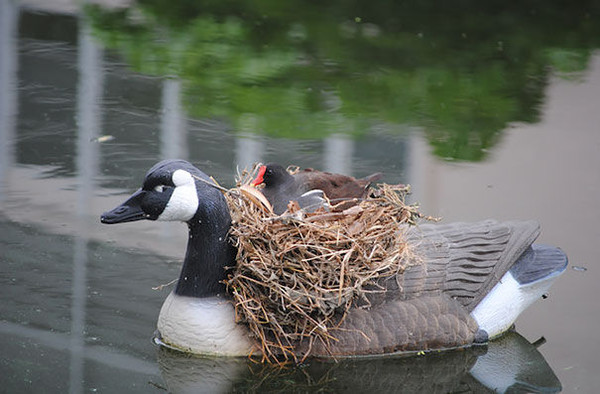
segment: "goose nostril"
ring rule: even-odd
[[[118,214],[122,213],[128,210],[130,208],[126,206],[122,206],[115,210],[115,213]]]

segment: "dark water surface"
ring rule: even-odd
[[[599,305],[594,291],[600,278],[596,263],[600,216],[600,31],[598,2],[525,2],[509,10],[502,2],[429,3],[391,2],[340,2],[318,3],[164,1],[116,2],[124,8],[79,7],[68,1],[0,1],[0,392],[229,392],[233,391],[418,392],[528,392],[537,390],[594,393],[600,385]],[[99,224],[99,214],[117,205],[139,185],[146,170],[161,158],[185,158],[229,187],[237,169],[258,161],[276,161],[362,176],[381,170],[389,183],[410,183],[423,211],[446,221],[496,219],[537,219],[543,227],[540,242],[561,246],[569,255],[571,267],[555,284],[546,300],[536,303],[517,320],[517,331],[483,348],[419,357],[325,363],[315,361],[295,370],[278,370],[240,360],[193,358],[158,349],[151,341],[159,309],[169,289],[152,289],[177,277],[186,241],[185,225],[142,223],[110,227]]]

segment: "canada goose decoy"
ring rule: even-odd
[[[282,166],[275,162],[260,166],[258,174],[252,183],[255,187],[264,183],[262,192],[271,204],[275,213],[280,214],[285,212],[290,201],[298,201],[301,207],[310,206],[309,202],[304,201],[314,190],[321,190],[334,205],[340,201],[364,198],[368,191],[368,187],[382,177],[382,173],[376,173],[361,179],[357,179],[349,176],[310,169],[304,169],[292,175]],[[347,208],[352,204],[343,204],[343,208]]]
[[[537,222],[504,222],[486,221],[477,223],[431,224],[409,227],[405,236],[424,261],[385,281],[385,290],[372,299],[370,308],[351,308],[329,349],[315,343],[310,354],[325,357],[388,354],[398,352],[451,348],[485,342],[507,330],[522,311],[547,291],[554,280],[566,269],[567,257],[559,248],[532,244],[540,230]],[[164,302],[159,315],[157,327],[159,341],[167,346],[191,353],[236,356],[256,354],[257,347],[249,337],[247,327],[235,323],[234,309],[222,282],[227,276],[226,268],[235,264],[235,251],[227,239],[231,221],[227,204],[221,192],[212,186],[210,178],[188,162],[180,160],[166,160],[158,163],[149,170],[140,189],[121,205],[102,215],[101,222],[109,224],[141,220],[176,221],[187,222],[189,229],[187,251],[177,285]]]

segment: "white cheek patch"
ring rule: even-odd
[[[172,179],[175,187],[167,205],[162,213],[157,219],[160,221],[188,221],[194,216],[198,208],[199,202],[195,182],[190,173],[184,170],[176,170],[173,174]]]
[[[184,170],[179,169],[174,172],[172,176],[172,180],[174,184],[176,187],[188,185],[195,185],[194,179],[193,178],[190,173]]]

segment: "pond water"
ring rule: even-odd
[[[555,391],[592,393],[600,386],[600,346],[594,334],[600,330],[600,305],[593,294],[600,277],[594,244],[600,239],[600,127],[600,28],[597,2],[557,2],[554,6],[528,0],[509,10],[502,3],[466,1],[455,4],[384,2],[375,8],[371,2],[290,3],[258,2],[199,4],[192,1],[105,1],[113,7],[77,6],[72,1],[0,0],[0,347],[1,392],[180,392],[283,391],[422,392]],[[545,299],[535,304],[517,320],[516,331],[484,348],[418,357],[332,363],[312,361],[298,369],[279,370],[241,360],[191,358],[157,348],[151,341],[160,307],[169,290],[152,289],[177,277],[186,241],[186,227],[175,224],[141,223],[110,227],[99,224],[99,214],[117,205],[139,185],[147,169],[161,158],[185,158],[229,187],[237,169],[259,161],[274,161],[362,176],[381,170],[385,182],[412,184],[412,201],[418,201],[425,213],[442,217],[445,222],[487,219],[537,219],[543,227],[539,242],[560,246],[570,257],[570,266]]]

